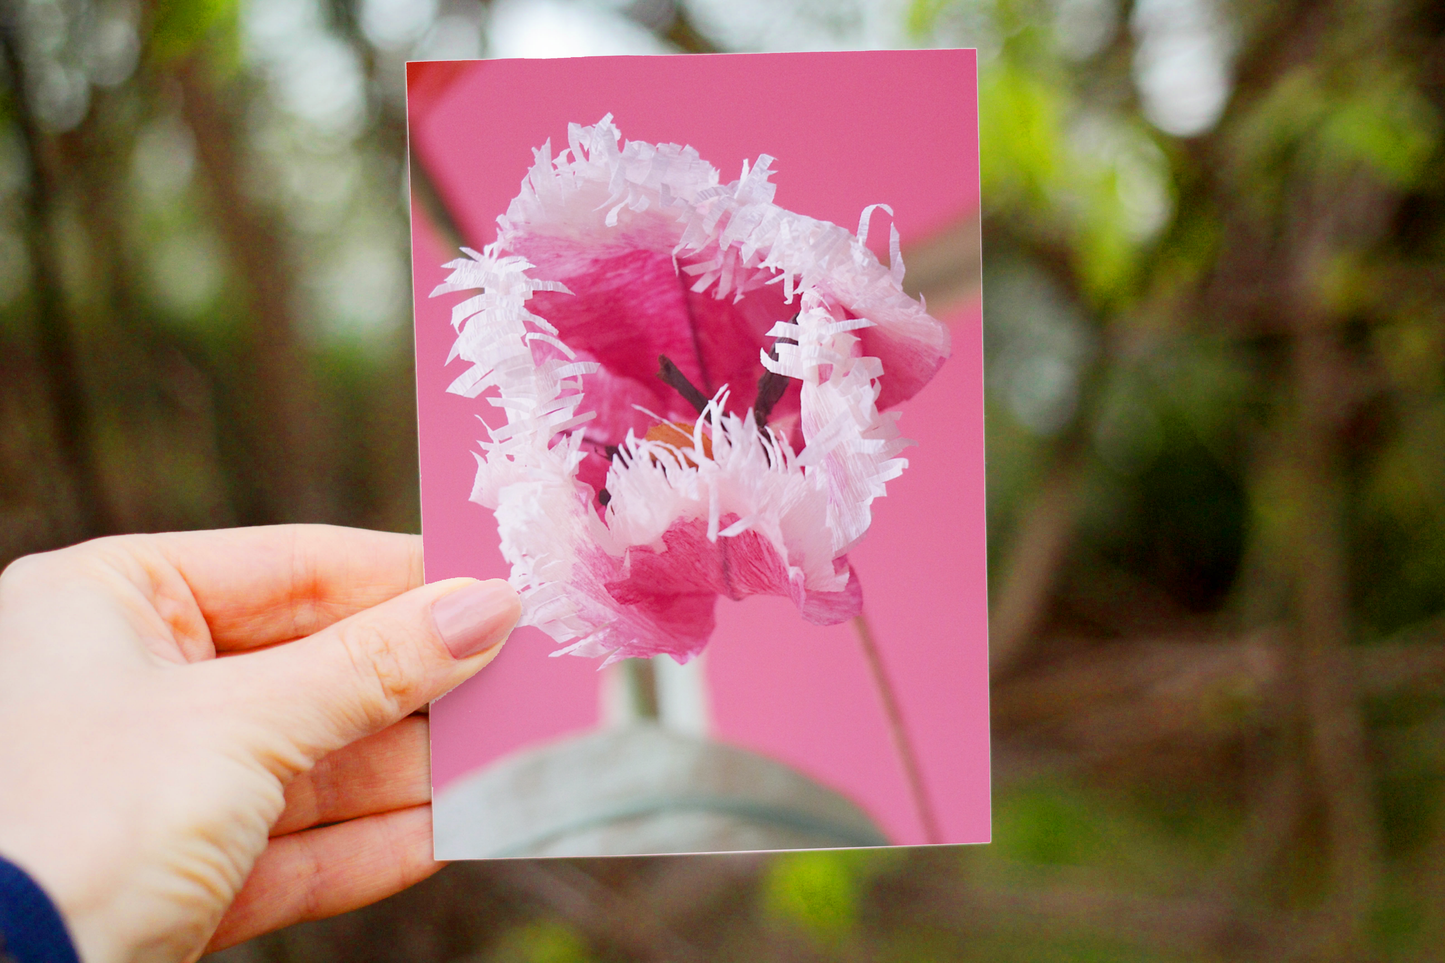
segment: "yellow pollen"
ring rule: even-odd
[[[693,424],[681,422],[663,422],[650,427],[645,435],[645,440],[663,443],[679,449],[686,465],[690,467],[696,467],[696,462],[687,456],[687,452],[694,452]],[[711,438],[706,434],[702,435],[702,456],[707,459],[712,459]]]

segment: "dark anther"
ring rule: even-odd
[[[708,399],[692,384],[675,364],[666,355],[659,355],[659,361],[660,365],[659,378],[673,388],[690,404],[696,409],[699,414],[703,413],[708,403]]]
[[[757,426],[760,430],[765,427],[768,415],[786,391],[789,380],[787,376],[770,371],[766,371],[758,380],[757,396],[754,406],[754,416]]]
[[[597,498],[601,506],[605,508],[609,503],[611,499],[610,492],[604,487],[598,490]]]
[[[619,446],[615,445],[608,445],[603,448],[606,459],[610,462],[617,458],[620,452]]]
[[[789,377],[765,369],[764,373],[758,380],[757,395],[754,405],[754,415],[757,426],[760,430],[765,427],[767,417],[786,391]],[[778,360],[777,343],[796,344],[793,339],[779,337],[769,349],[768,356],[774,361]]]

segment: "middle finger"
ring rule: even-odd
[[[375,734],[328,754],[311,770],[295,778],[286,788],[286,807],[269,834],[274,837],[310,827],[422,804],[430,800],[429,735],[427,718],[412,715]]]

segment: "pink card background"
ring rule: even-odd
[[[424,63],[408,64],[411,144],[470,246],[484,246],[544,140],[563,147],[569,120],[590,125],[609,112],[626,139],[690,144],[729,180],[761,152],[776,157],[777,204],[854,229],[863,206],[890,203],[906,247],[976,214],[979,200],[975,52],[908,51]],[[976,302],[947,317],[954,334],[953,356],[930,386],[902,407],[902,433],[920,443],[906,453],[911,466],[874,505],[873,528],[850,557],[863,584],[866,608],[920,757],[925,782],[948,842],[982,842],[990,837],[981,309]],[[720,601],[706,669],[714,737],[773,756],[844,792],[868,810],[896,843],[923,842],[879,701],[851,628],[807,625],[786,598],[753,598],[740,603]],[[444,392],[460,369],[443,364],[454,337],[448,318],[453,298],[426,297],[447,273],[440,266],[454,257],[414,203],[413,236],[423,532],[427,578],[506,576],[490,512],[468,502],[484,404]],[[513,750],[593,727],[599,720],[599,676],[591,659],[547,657],[557,646],[536,630],[521,629],[490,668],[437,703],[432,710],[433,781],[437,788]],[[869,243],[886,258],[886,232],[879,214]]]

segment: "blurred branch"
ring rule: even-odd
[[[1059,453],[1041,489],[1026,511],[1018,534],[1014,537],[1005,560],[998,601],[992,606],[989,637],[991,678],[1005,678],[1020,661],[1028,645],[1044,621],[1059,572],[1067,558],[1073,540],[1075,520],[1084,473],[1082,458],[1076,450]]]
[[[1001,684],[990,701],[996,726],[1022,727],[1053,719],[1084,720],[1103,706],[1120,705],[1135,715],[1126,735],[1134,739],[1155,739],[1167,734],[1189,733],[1200,729],[1199,708],[1218,692],[1238,697],[1261,695],[1279,681],[1282,658],[1276,634],[1268,629],[1241,640],[1135,639],[1116,642],[1060,662],[1055,667]],[[1156,718],[1154,725],[1141,725],[1145,716]]]
[[[1151,580],[1116,564],[1103,555],[1096,547],[1081,544],[1075,555],[1076,564],[1056,595],[1058,607],[1073,622],[1081,621],[1094,626],[1106,637],[1152,638],[1162,635],[1188,635],[1193,625],[1208,626],[1209,620],[1185,606]]]
[[[884,921],[914,931],[922,927],[953,934],[963,946],[974,943],[981,934],[1006,936],[1027,933],[1029,941],[1050,933],[1076,938],[1084,933],[1153,953],[1190,958],[1304,960],[1313,958],[1323,941],[1317,916],[1262,913],[1238,909],[1228,903],[1208,898],[1147,896],[1107,889],[1061,884],[1037,883],[1026,888],[974,885],[957,873],[942,869],[925,877],[918,873],[895,873],[877,883],[877,903],[886,908]]]
[[[1263,628],[1242,637],[1141,637],[1113,642],[1053,662],[1049,668],[1004,680],[993,689],[990,708],[995,732],[1005,759],[1020,752],[1037,757],[1055,747],[1077,763],[1096,762],[1167,745],[1207,747],[1279,727],[1287,721],[1282,709],[1292,642],[1285,626]],[[1355,680],[1358,696],[1374,698],[1404,694],[1445,696],[1445,632],[1430,634],[1434,621],[1402,638],[1375,645],[1351,647],[1346,654],[1349,675]]]
[[[0,52],[11,102],[29,168],[26,202],[25,238],[32,266],[38,342],[48,400],[55,423],[57,444],[72,480],[81,537],[92,537],[117,530],[96,452],[96,429],[64,304],[54,220],[54,183],[42,133],[30,105],[30,87],[19,29],[20,11],[7,3],[0,11]]]
[[[1247,109],[1279,82],[1281,76],[1307,59],[1320,40],[1331,14],[1330,4],[1309,0],[1280,0],[1270,4],[1251,5],[1246,14],[1252,19],[1242,48],[1234,60],[1231,109]]]
[[[375,131],[380,152],[394,156],[404,164],[413,221],[420,214],[437,234],[445,250],[454,252],[465,246],[480,247],[479,243],[469,242],[422,158],[412,146],[405,112],[398,110],[388,98],[379,95],[387,80],[379,74],[381,65],[375,50],[362,31],[354,4],[351,0],[329,0],[328,7],[333,24],[360,60],[368,80],[368,100],[376,120]]]
[[[1081,493],[1087,472],[1086,439],[1094,419],[1096,398],[1108,360],[1103,350],[1079,374],[1079,394],[1074,418],[1052,442],[1051,459],[1039,491],[1023,514],[1023,521],[1009,546],[1002,567],[1001,587],[990,610],[990,678],[1004,678],[1021,663],[1029,645],[1046,619],[1060,572],[1064,568],[1074,541]],[[1042,269],[1078,308],[1088,311],[1088,302],[1069,247],[1058,241],[1030,234],[1026,228],[996,217],[989,217],[984,230],[1003,247],[1014,247]],[[1091,319],[1096,330],[1105,330],[1105,320],[1095,313]]]
[[[1445,645],[1438,641],[1434,643],[1393,643],[1371,646],[1357,651],[1355,671],[1355,685],[1359,694],[1369,697],[1375,697],[1405,693],[1422,694],[1445,694]]]
[[[634,0],[625,10],[625,15],[684,53],[717,53],[721,50],[705,35],[697,29],[685,4],[674,0]]]
[[[1281,856],[1292,841],[1305,814],[1305,797],[1306,783],[1301,762],[1291,757],[1281,761],[1270,774],[1264,785],[1254,794],[1244,827],[1238,834],[1228,854],[1214,875],[1213,889],[1218,891],[1218,899],[1245,903],[1270,876]]]
[[[1238,958],[1285,960],[1313,959],[1320,945],[1322,928],[1314,918],[1257,916],[1211,900],[1182,898],[1170,899],[1078,887],[1042,886],[1026,890],[976,889],[957,892],[954,905],[967,905],[976,913],[991,920],[990,927],[1038,925],[1070,930],[1083,929],[1122,943],[1162,953],[1200,953]],[[950,899],[936,900],[934,908],[941,916]]]

